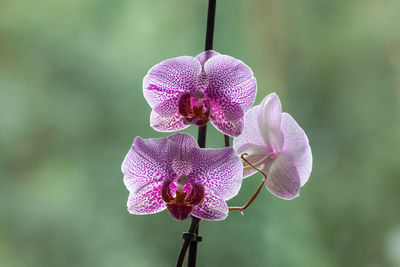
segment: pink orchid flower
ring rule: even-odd
[[[159,212],[167,208],[173,217],[179,220],[185,220],[190,214],[199,218],[209,220],[222,220],[226,218],[228,211],[226,202],[237,194],[241,186],[242,174],[242,163],[232,148],[212,149],[201,149],[192,136],[182,133],[176,133],[166,138],[150,139],[135,138],[134,142],[122,164],[122,171],[124,175],[124,182],[130,193],[127,204],[129,212],[133,214],[150,214]]]
[[[156,131],[169,132],[184,129],[191,124],[199,126],[205,125],[210,121],[219,130],[223,133],[232,136],[238,136],[242,132],[244,114],[254,103],[256,92],[256,80],[251,69],[241,61],[232,57],[210,50],[202,53],[196,57],[184,56],[166,60],[152,67],[143,80],[143,88],[144,96],[152,109],[150,120],[151,125]]]
[[[241,136],[233,138],[233,146],[238,154],[248,153],[247,160],[265,173],[267,177],[265,184],[266,188],[273,194],[284,199],[290,199],[298,197],[300,188],[308,181],[312,167],[312,158],[311,149],[306,135],[303,130],[288,113],[282,113],[280,100],[276,94],[272,93],[265,98],[259,106],[255,106],[246,113],[244,129]],[[246,163],[244,166],[244,177],[247,177],[257,172]]]

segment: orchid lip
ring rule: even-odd
[[[178,108],[179,112],[182,117],[184,124],[191,124],[199,126],[202,126],[208,123],[210,114],[210,106],[208,98],[205,98],[202,92],[197,90],[192,94],[188,92],[182,94],[178,102]]]
[[[173,217],[179,220],[183,220],[187,218],[193,210],[194,207],[198,205],[202,202],[204,198],[204,194],[205,190],[203,185],[199,183],[190,183],[186,175],[181,175],[175,183],[177,187],[176,192],[174,197],[171,191],[171,187],[172,181],[164,181],[161,190],[162,198],[166,204],[167,208],[170,212]]]

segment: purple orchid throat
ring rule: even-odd
[[[169,181],[163,183],[161,192],[162,198],[166,204],[167,208],[175,218],[179,220],[183,220],[187,218],[193,210],[193,207],[200,204],[204,198],[204,186],[199,183],[192,184],[187,182],[187,176],[182,174],[179,178],[176,184]]]
[[[300,187],[304,185],[309,178],[312,167],[312,158],[311,149],[306,135],[303,130],[289,114],[282,112],[280,100],[276,94],[273,93],[264,98],[259,106],[255,106],[246,113],[243,132],[240,136],[233,139],[233,146],[238,154],[247,153],[247,160],[254,165],[263,171],[267,176],[265,183],[266,188],[272,193],[277,196],[284,199],[292,199],[299,195]],[[255,173],[256,171],[245,163],[243,176],[247,177]]]
[[[251,69],[241,61],[232,57],[210,50],[202,53],[196,57],[184,56],[166,60],[152,67],[143,80],[143,89],[144,95],[152,109],[150,119],[152,127],[157,131],[166,132],[181,130],[192,124],[199,126],[205,125],[210,121],[219,131],[231,136],[238,136],[242,132],[244,115],[254,102],[256,94],[256,80]]]
[[[189,215],[208,220],[222,220],[226,218],[228,211],[226,202],[237,194],[240,188],[242,179],[242,163],[232,148],[212,149],[203,149],[199,148],[194,138],[187,134],[177,133],[165,138],[149,139],[136,138],[122,165],[122,171],[124,175],[124,182],[130,193],[128,200],[128,211],[133,214],[149,214],[159,212],[167,208],[173,217],[179,220],[185,220]]]
[[[198,126],[202,126],[206,124],[209,120],[210,110],[210,105],[209,100],[204,98],[202,91],[195,91],[193,95],[187,92],[182,94],[178,102],[178,106],[179,114],[182,115],[184,124],[193,124]]]

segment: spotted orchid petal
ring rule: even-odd
[[[187,127],[182,121],[180,116],[177,116],[178,102],[180,95],[185,92],[193,90],[196,86],[197,78],[200,74],[202,68],[198,60],[189,56],[184,56],[166,60],[152,67],[143,80],[144,96],[147,101],[153,110],[151,116],[151,126],[155,129],[162,132],[180,130]]]
[[[178,155],[178,148],[177,144],[166,138],[162,139],[149,139],[145,140],[140,137],[137,137],[124,160],[121,168],[124,175],[124,183],[129,191],[135,194],[143,187],[151,183],[161,181],[174,175],[174,173],[171,165],[172,159]]]
[[[150,214],[159,212],[165,209],[166,205],[159,193],[163,182],[162,181],[158,181],[149,184],[141,188],[136,194],[131,192],[129,196],[127,205],[128,207],[128,211],[132,214],[139,214],[137,215],[146,214]]]
[[[214,220],[216,221],[223,220],[227,217],[228,213],[228,208],[227,204],[224,199],[217,195],[209,189],[206,189],[205,194],[203,201],[199,205],[194,207],[193,210],[192,215],[201,219],[210,220]]]
[[[201,72],[202,67],[197,59],[189,56],[183,56],[175,58],[168,59],[152,67],[143,80],[144,96],[152,108],[161,106],[165,104],[172,105],[166,101],[176,98],[182,93],[189,91],[195,88],[196,81]],[[166,114],[162,113],[159,115],[170,115],[170,112]],[[173,110],[171,108],[166,110]]]
[[[215,56],[219,55],[221,54],[217,52],[212,50],[208,50],[203,52],[202,52],[196,56],[196,58],[200,63],[203,67],[206,62],[206,61]]]
[[[202,219],[213,220],[223,220],[227,215],[227,206],[225,201],[231,198],[237,194],[241,184],[242,173],[240,160],[232,148],[214,149],[200,149],[192,135],[177,133],[166,138],[148,139],[136,138],[122,165],[125,185],[130,192],[128,203],[129,212],[135,214],[146,214],[155,213],[167,208],[173,217],[179,220],[184,220],[191,214]]]
[[[242,178],[242,167],[240,159],[235,154],[234,150],[228,146],[227,148],[217,149],[193,149],[190,155],[190,161],[193,167],[193,171],[188,177],[189,179],[202,184],[219,196],[224,200],[228,200],[237,195],[238,192],[241,186]]]
[[[244,114],[251,106],[254,102],[256,94],[256,81],[250,68],[241,61],[232,57],[225,55],[217,55],[208,60],[204,65],[204,70],[209,80],[209,86],[206,92],[207,96],[215,102],[223,111],[222,116],[214,118],[213,123],[220,131],[225,132],[225,123],[219,124],[218,122],[226,120],[234,122],[243,118]],[[241,133],[243,125],[237,123],[235,132],[230,131],[230,135],[237,136]]]
[[[243,115],[237,112],[248,110],[254,102],[256,90],[256,81],[250,68],[240,60],[234,58],[226,55],[216,55],[208,60],[204,65],[204,70],[209,80],[209,86],[207,90],[207,95],[220,105],[225,112],[225,116],[230,120],[235,120]]]
[[[240,118],[236,120],[228,120],[224,114],[224,110],[215,102],[211,101],[211,110],[212,108],[211,122],[215,127],[225,134],[229,135],[230,136],[238,136],[242,132],[244,123],[243,122],[243,118]]]
[[[289,114],[282,113],[280,100],[274,92],[263,99],[262,103],[258,106],[254,107],[246,114],[244,127],[242,135],[233,139],[233,147],[238,154],[247,153],[246,159],[251,163],[264,172],[267,176],[265,184],[268,190],[275,195],[284,199],[291,199],[298,196],[300,187],[306,183],[310,175],[312,167],[312,156],[311,151],[306,134]],[[247,177],[257,172],[244,162],[243,176]]]
[[[179,114],[174,114],[170,116],[164,116],[160,115],[156,112],[154,110],[151,112],[150,121],[150,125],[155,129],[160,132],[168,132],[181,130],[186,128],[190,125],[186,125]]]
[[[219,131],[231,136],[239,136],[243,128],[243,117],[246,111],[250,108],[254,101],[256,92],[256,81],[250,68],[241,61],[229,56],[221,55],[214,51],[210,50],[201,53],[196,57],[183,56],[166,60],[154,66],[145,77],[143,81],[143,93],[152,110],[151,119],[151,126],[158,131],[165,132],[176,131],[184,128],[191,124],[201,126],[207,124],[209,120]]]

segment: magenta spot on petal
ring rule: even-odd
[[[172,95],[175,94],[177,93],[173,90],[171,90],[159,87],[159,86],[153,84],[149,84],[147,88],[146,89],[150,91],[153,91],[164,92]]]
[[[150,85],[146,88],[149,90],[159,90],[161,89],[157,86],[153,84],[148,84]]]

